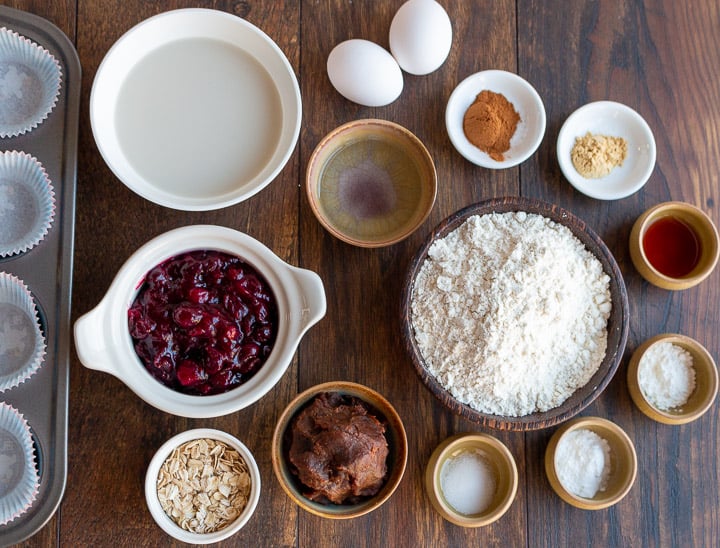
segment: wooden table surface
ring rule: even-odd
[[[631,264],[627,242],[632,223],[648,206],[677,199],[694,204],[720,222],[720,8],[715,0],[578,1],[504,0],[483,1],[441,0],[453,23],[453,46],[445,65],[427,77],[406,76],[401,98],[383,108],[366,108],[345,100],[331,87],[324,67],[331,48],[347,38],[366,38],[388,47],[388,25],[403,0],[233,1],[53,0],[6,0],[2,3],[38,14],[60,27],[76,45],[83,69],[73,289],[73,320],[97,305],[124,259],[149,239],[175,227],[209,222],[242,230],[265,244],[286,261],[318,272],[327,287],[328,315],[305,336],[286,375],[268,395],[248,409],[218,419],[192,420],[171,416],[148,406],[113,376],[85,369],[72,352],[67,486],[62,504],[53,519],[23,546],[155,546],[174,544],[153,522],[143,497],[143,477],[152,454],[168,437],[192,427],[217,427],[240,437],[258,458],[263,484],[259,506],[246,527],[223,545],[266,546],[718,546],[720,542],[720,404],[692,424],[672,427],[650,421],[632,405],[624,378],[630,354],[643,340],[662,332],[682,333],[701,341],[717,360],[720,348],[720,269],[698,287],[679,292],[663,291],[644,282]],[[631,308],[628,344],[617,374],[603,394],[581,414],[606,417],[625,429],[636,445],[640,470],[632,490],[618,505],[602,511],[580,511],[561,501],[551,489],[543,469],[544,450],[554,428],[526,433],[490,432],[508,445],[518,464],[520,481],[516,499],[505,516],[493,525],[475,530],[459,528],[443,520],[431,507],[422,485],[424,467],[434,447],[450,434],[481,429],[445,410],[421,383],[402,347],[398,322],[400,290],[410,259],[434,225],[461,207],[490,197],[518,195],[555,202],[587,221],[613,252],[625,277]],[[160,207],[135,195],[115,178],[98,153],[89,125],[88,98],[96,68],[112,44],[133,25],[159,12],[182,7],[207,7],[234,13],[263,29],[284,51],[299,78],[304,103],[300,140],[288,164],[269,187],[241,204],[214,212],[180,212]],[[281,411],[298,391],[327,380],[349,380],[365,384],[385,394],[405,421],[410,448],[407,470],[399,489],[381,509],[352,521],[327,521],[299,510],[283,492],[273,474],[270,458],[271,434]],[[432,215],[412,237],[392,247],[370,250],[352,247],[333,238],[315,221],[302,187],[308,158],[321,137],[341,123],[371,116],[404,124],[426,144],[436,163],[439,187]],[[518,167],[498,172],[473,166],[454,151],[444,128],[444,107],[453,88],[467,75],[485,69],[507,69],[527,79],[544,99],[548,128],[537,153]],[[587,102],[606,99],[623,102],[639,112],[651,126],[657,143],[657,165],[646,187],[619,201],[596,201],[576,192],[561,175],[554,148],[558,132],[567,115]]]

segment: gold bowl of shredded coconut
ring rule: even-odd
[[[637,458],[633,443],[623,429],[611,421],[597,417],[582,417],[568,422],[558,429],[549,440],[545,455],[545,470],[552,488],[561,499],[575,507],[587,510],[599,510],[616,504],[630,491],[637,475]]]
[[[600,394],[613,377],[624,352],[628,328],[628,301],[622,274],[606,245],[584,222],[559,206],[524,198],[506,196],[471,205],[441,222],[426,240],[412,261],[402,292],[403,334],[406,348],[422,381],[447,408],[484,426],[504,430],[535,430],[563,422],[580,412]]]
[[[689,337],[678,334],[661,334],[647,340],[636,349],[628,365],[627,380],[629,392],[638,409],[652,419],[665,424],[675,425],[688,423],[699,418],[712,406],[718,391],[718,371],[712,356],[700,343]]]
[[[259,500],[260,488],[260,473],[255,460],[246,446],[232,435],[215,429],[202,428],[183,432],[170,439],[159,448],[148,467],[145,482],[145,493],[148,509],[158,525],[169,535],[181,541],[192,544],[205,544],[216,543],[233,535],[245,525],[252,515]]]

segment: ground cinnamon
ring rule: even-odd
[[[502,94],[483,89],[477,96],[475,100],[466,111],[463,121],[463,130],[469,141],[496,161],[504,161],[504,153],[510,149],[510,141],[516,131],[520,118],[512,103]]]

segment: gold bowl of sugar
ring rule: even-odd
[[[514,500],[518,485],[518,470],[513,456],[505,445],[495,437],[480,433],[467,433],[450,437],[441,443],[433,452],[428,462],[425,473],[425,485],[427,494],[433,506],[442,517],[454,524],[470,528],[486,526],[500,519],[507,511]]]
[[[575,507],[587,510],[597,510],[609,507],[619,502],[630,491],[637,474],[637,458],[633,443],[623,429],[609,420],[597,417],[582,417],[567,422],[554,433],[549,442],[545,454],[545,469],[551,487],[562,500]]]
[[[651,338],[644,342],[635,350],[628,365],[627,380],[629,392],[635,404],[645,415],[654,420],[665,424],[676,425],[692,422],[702,416],[712,406],[718,391],[718,373],[716,365],[711,355],[700,343],[689,337],[678,334],[662,334]]]

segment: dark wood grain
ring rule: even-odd
[[[684,333],[701,341],[717,359],[720,331],[718,308],[718,272],[698,288],[676,293],[657,289],[643,281],[630,262],[627,243],[632,223],[647,207],[666,200],[683,200],[698,206],[719,222],[717,156],[720,135],[718,95],[717,73],[720,68],[720,58],[708,35],[719,24],[718,4],[698,4],[687,10],[671,2],[586,2],[571,10],[558,9],[556,3],[519,2],[518,10],[528,24],[519,27],[520,73],[534,84],[545,99],[549,123],[544,143],[534,159],[522,167],[522,192],[564,205],[591,224],[613,252],[625,277],[631,306],[630,331],[624,364],[607,390],[585,413],[607,417],[625,428],[637,447],[639,470],[635,486],[620,505],[598,513],[578,511],[549,495],[549,484],[543,476],[541,462],[549,431],[528,435],[528,498],[544,502],[528,506],[528,530],[546,530],[537,543],[545,546],[586,544],[592,538],[605,545],[716,546],[720,537],[718,489],[706,487],[718,485],[718,407],[688,427],[670,428],[655,424],[633,407],[625,383],[627,361],[633,350],[646,338],[662,332]],[[557,133],[566,116],[583,103],[601,99],[619,100],[639,112],[652,128],[658,147],[657,166],[643,191],[618,202],[599,202],[580,195],[565,183],[559,170],[554,149]],[[715,167],[708,166],[709,157],[714,157]],[[547,527],[552,522],[567,526]]]
[[[717,360],[720,349],[720,270],[695,288],[675,293],[649,286],[633,268],[626,245],[633,221],[649,206],[672,199],[692,202],[720,223],[720,47],[720,8],[716,1],[641,0],[550,2],[542,0],[440,1],[451,17],[454,34],[451,52],[442,68],[424,77],[405,75],[402,97],[387,107],[369,108],[350,103],[334,91],[325,72],[326,55],[341,40],[364,37],[388,48],[389,23],[403,0],[166,1],[118,0],[11,0],[6,4],[47,17],[76,43],[83,69],[73,304],[73,319],[96,306],[125,258],[151,237],[184,224],[213,223],[240,229],[263,242],[285,260],[321,274],[328,297],[327,317],[307,333],[286,376],[266,397],[246,410],[215,420],[190,420],[167,415],[145,404],[114,377],[85,369],[73,355],[71,372],[68,480],[64,500],[54,519],[22,547],[79,546],[177,546],[154,524],[145,506],[142,485],[145,469],[155,449],[173,434],[192,427],[209,426],[227,430],[244,441],[258,459],[263,485],[259,508],[244,530],[221,545],[284,546],[718,546],[720,542],[720,404],[694,423],[673,427],[654,423],[633,406],[625,382],[627,359],[641,342],[660,332],[684,333],[700,341]],[[580,414],[606,417],[624,428],[636,445],[639,467],[636,483],[626,498],[612,508],[596,512],[580,511],[562,502],[551,489],[543,468],[544,451],[555,427],[525,433],[488,430],[449,411],[436,400],[415,373],[401,338],[400,303],[403,282],[415,253],[435,225],[461,208],[488,198],[519,195],[556,204],[583,219],[607,244],[624,277],[630,303],[628,346],[615,376],[600,396]],[[233,13],[259,26],[278,43],[298,75],[303,99],[303,123],[299,143],[289,163],[271,185],[244,203],[214,212],[179,212],[157,206],[133,194],[112,175],[100,156],[91,133],[87,104],[93,77],[108,48],[129,28],[151,15],[179,7],[209,7]],[[404,420],[410,449],[405,477],[392,498],[377,511],[350,521],[328,521],[297,509],[273,476],[270,453],[273,428],[284,407],[302,389],[331,379],[360,382],[384,394]],[[394,246],[378,249],[355,248],[331,237],[314,218],[302,188],[308,159],[319,139],[343,122],[370,117],[387,119],[405,126],[422,140],[434,158],[438,176],[437,200],[432,214],[415,234]],[[463,159],[452,146],[444,129],[444,106],[453,88],[466,76],[483,69],[506,69],[527,78],[544,100],[548,130],[538,152],[518,167],[501,171],[478,168]],[[554,148],[560,126],[571,112],[590,100],[617,100],[640,112],[652,128],[658,148],[656,168],[645,188],[624,200],[604,202],[582,196],[563,179]],[[506,443],[517,461],[520,481],[517,497],[507,514],[492,526],[473,530],[450,525],[433,510],[423,490],[423,471],[433,449],[450,434],[481,429]]]

